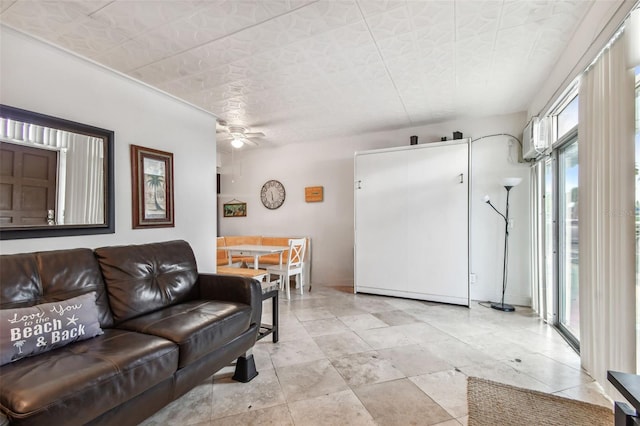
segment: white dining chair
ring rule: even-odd
[[[296,282],[296,287],[300,287],[300,293],[303,294],[303,282],[302,278],[303,268],[303,263],[306,247],[306,238],[299,239],[289,239],[289,250],[286,264],[270,266],[266,268],[267,272],[267,281],[271,282],[271,276],[274,275],[278,276],[279,284],[280,289],[286,289],[287,299],[290,299],[290,286],[289,281],[291,276],[295,276]]]

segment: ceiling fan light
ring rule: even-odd
[[[241,139],[237,139],[235,138],[231,140],[231,143],[232,147],[237,148],[237,149],[242,147],[244,144],[244,143]]]

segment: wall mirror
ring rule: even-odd
[[[0,104],[0,240],[115,233],[114,212],[114,132],[99,128]]]

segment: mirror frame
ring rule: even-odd
[[[105,222],[100,224],[64,225],[5,228],[0,228],[0,240],[58,237],[115,233],[114,152],[114,131],[100,128],[59,118],[0,104],[0,117],[67,131],[100,138],[104,140],[104,158],[106,162],[104,166],[105,183],[104,212]]]

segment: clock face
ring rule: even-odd
[[[276,209],[280,207],[284,202],[286,193],[283,184],[276,180],[269,180],[262,187],[260,196],[262,201],[263,205],[269,209]]]

